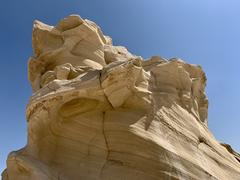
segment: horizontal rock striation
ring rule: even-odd
[[[34,54],[29,61],[29,79],[34,92],[27,107],[26,114],[28,125],[28,143],[23,149],[8,154],[7,168],[2,174],[3,180],[94,180],[98,179],[109,180],[165,180],[190,179],[203,180],[207,179],[218,180],[240,180],[240,170],[239,155],[227,145],[221,145],[213,136],[207,126],[208,101],[205,93],[206,77],[200,66],[188,64],[179,59],[172,59],[168,60],[155,56],[147,60],[132,54],[125,48],[120,46],[113,46],[111,38],[103,34],[98,26],[93,22],[83,19],[76,15],[71,15],[62,20],[54,27],[35,20],[33,30],[33,42]]]

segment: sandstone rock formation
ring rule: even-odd
[[[62,20],[54,27],[35,20],[33,30],[33,42],[34,54],[29,61],[29,78],[34,92],[27,107],[26,114],[28,122],[28,143],[23,149],[8,154],[7,168],[2,174],[3,180],[92,180],[96,179],[109,180],[175,180],[180,179],[188,180],[192,179],[203,180],[209,179],[218,180],[240,180],[240,166],[238,154],[226,145],[222,146],[213,136],[207,126],[208,101],[205,94],[206,78],[204,73],[200,66],[188,64],[179,59],[166,60],[156,56],[146,60],[132,54],[124,47],[112,45],[111,38],[104,35],[95,23],[75,15],[71,15]]]

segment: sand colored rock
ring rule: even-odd
[[[222,145],[216,140],[207,127],[208,100],[205,94],[206,77],[200,66],[188,64],[179,59],[173,59],[167,60],[157,56],[145,60],[130,53],[125,47],[113,46],[111,38],[104,35],[96,24],[88,20],[84,20],[75,14],[61,20],[54,28],[35,20],[33,30],[33,42],[34,54],[29,61],[29,79],[34,92],[27,107],[26,114],[28,125],[28,143],[23,149],[8,154],[7,168],[2,174],[3,180],[123,180],[175,180],[179,179],[184,180],[192,179],[201,180],[209,179],[218,180],[240,180],[240,170],[239,155],[227,145]]]

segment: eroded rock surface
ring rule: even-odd
[[[26,114],[28,122],[28,143],[23,149],[10,153],[7,162],[7,168],[2,174],[3,180],[92,180],[96,179],[111,180],[144,180],[189,179],[240,180],[240,170],[239,155],[226,145],[222,146],[213,136],[207,126],[208,101],[205,94],[206,78],[204,73],[200,66],[188,64],[179,59],[166,60],[156,56],[146,60],[132,54],[124,47],[112,45],[111,38],[104,35],[96,24],[88,20],[84,20],[76,15],[72,15],[62,20],[54,27],[35,21],[33,29],[33,42],[34,54],[29,61],[29,78],[34,92],[27,107]]]

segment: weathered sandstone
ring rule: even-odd
[[[7,168],[2,174],[3,180],[92,180],[96,179],[111,180],[175,180],[179,179],[186,180],[194,179],[203,180],[209,179],[218,180],[240,180],[240,156],[228,145],[219,143],[210,132],[207,125],[208,101],[205,93],[206,77],[200,66],[188,64],[179,59],[166,60],[160,57],[155,56],[147,60],[132,54],[124,47],[112,45],[112,41],[110,37],[103,35],[100,28],[93,22],[83,19],[76,15],[72,15],[62,20],[54,27],[35,21],[33,29],[33,42],[34,54],[29,60],[29,79],[34,92],[26,109],[26,115],[28,123],[28,143],[23,149],[8,154]]]

